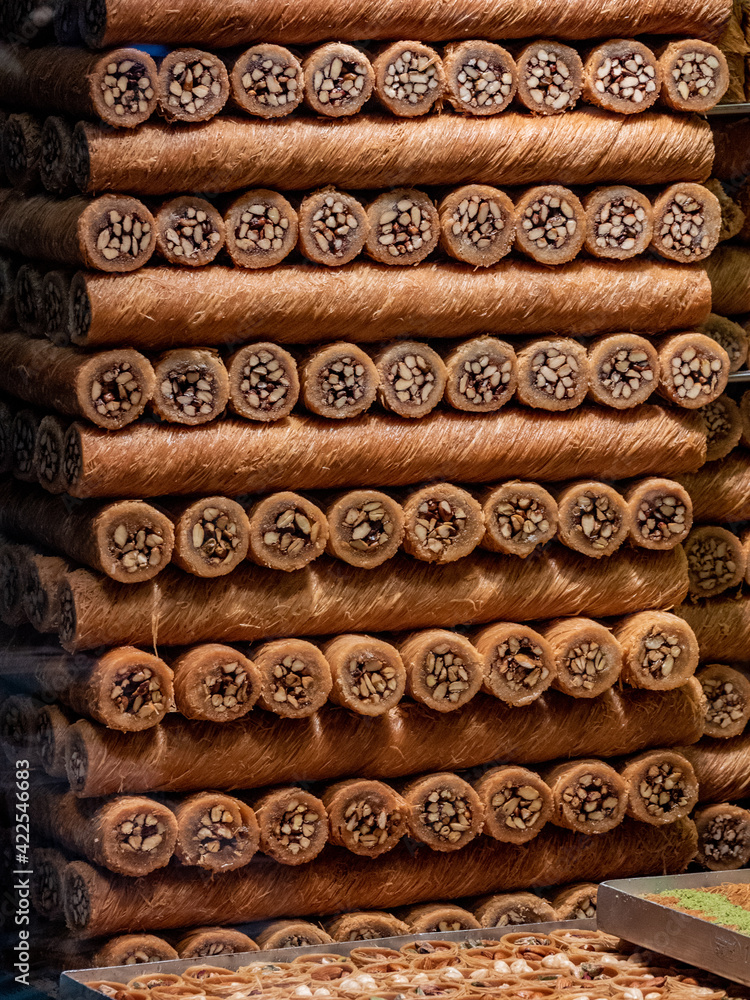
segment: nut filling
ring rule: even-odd
[[[688,347],[681,354],[671,359],[671,369],[672,379],[677,395],[682,398],[695,399],[699,397],[701,393],[709,395],[714,393],[722,370],[722,361],[718,358],[701,357],[694,347]]]
[[[534,379],[533,384],[536,389],[556,399],[561,400],[576,396],[579,367],[578,361],[572,353],[568,355],[552,346],[547,346],[536,353],[532,359],[531,372]]]
[[[121,62],[111,62],[106,67],[106,73],[100,83],[100,87],[105,105],[109,108],[113,108],[116,115],[121,116],[128,114],[138,115],[149,111],[149,102],[154,98],[154,89],[145,64],[127,58]]]
[[[200,826],[193,837],[201,858],[227,850],[232,851],[238,846],[236,834],[230,826],[239,824],[240,820],[222,805],[216,805],[202,815],[199,820]]]
[[[743,718],[747,707],[742,694],[736,690],[733,682],[717,679],[707,679],[702,681],[703,690],[708,702],[706,713],[706,720],[713,726],[720,728],[728,728]]]
[[[513,495],[497,504],[494,509],[494,513],[500,534],[506,540],[513,543],[535,545],[539,534],[546,534],[550,528],[549,516],[545,505],[532,497],[520,495]]]
[[[661,765],[651,765],[639,784],[639,793],[645,804],[646,812],[655,817],[662,817],[676,808],[683,808],[688,802],[684,784],[681,780],[683,776],[683,772],[667,762]]]
[[[542,250],[561,249],[571,237],[575,235],[577,228],[577,222],[574,209],[566,199],[547,192],[525,209],[521,225],[528,240]]]
[[[289,703],[293,709],[304,709],[312,703],[312,699],[308,694],[308,690],[314,683],[314,679],[303,660],[297,658],[292,655],[288,655],[272,669],[273,679],[271,683],[271,700],[278,704]]]
[[[348,406],[355,406],[365,394],[367,374],[366,368],[353,357],[348,355],[342,355],[337,360],[321,369],[318,374],[318,379],[321,393],[324,401],[327,406],[340,410]]]
[[[429,794],[421,805],[419,812],[419,820],[437,837],[450,843],[455,844],[470,831],[472,823],[472,813],[471,806],[465,798],[447,789],[433,791]]]
[[[75,335],[83,340],[87,335],[90,329],[92,316],[90,300],[85,288],[80,286],[75,289],[73,297],[72,314],[72,324]]]
[[[72,592],[69,586],[65,586],[62,590],[60,596],[60,636],[63,641],[74,639],[77,627],[77,615]]]
[[[445,552],[460,536],[466,525],[467,515],[463,508],[455,506],[447,500],[430,499],[425,501],[419,505],[413,531],[416,538],[424,548],[438,556]]]
[[[571,913],[571,919],[582,919],[595,917],[597,912],[596,905],[596,901],[593,896],[589,896],[584,899],[578,901]]]
[[[129,361],[121,364],[116,364],[106,371],[99,373],[97,378],[92,382],[90,394],[93,407],[100,416],[112,419],[118,418],[140,404],[143,395],[141,387]]]
[[[665,634],[654,629],[643,641],[641,653],[641,668],[653,677],[659,679],[668,677],[672,674],[676,662],[683,652],[678,636]]]
[[[276,840],[293,855],[309,848],[315,835],[320,822],[320,817],[319,813],[309,810],[305,804],[293,799],[286,806],[278,821],[274,835]]]
[[[711,237],[704,231],[705,207],[689,195],[677,192],[658,223],[658,234],[660,241],[665,248],[679,254],[686,259],[695,256],[702,258],[711,247]]]
[[[176,62],[169,71],[168,106],[184,113],[193,114],[201,110],[209,99],[221,96],[220,68],[215,57],[207,55],[198,60]]]
[[[296,507],[289,507],[278,514],[275,519],[275,523],[263,533],[263,542],[267,547],[279,550],[289,556],[296,556],[308,547],[316,544],[320,530],[320,523],[316,521],[311,522],[302,510]]]
[[[737,566],[729,551],[727,543],[724,539],[716,537],[704,537],[693,543],[687,549],[688,566],[692,583],[704,593],[708,594],[713,590],[729,587],[735,581]]]
[[[553,51],[537,48],[525,62],[526,75],[525,82],[533,101],[539,106],[545,106],[556,111],[562,111],[575,104],[577,97],[577,84],[571,78],[570,68],[564,60]]]
[[[424,682],[430,690],[430,698],[435,701],[447,701],[455,703],[459,701],[464,693],[469,687],[469,676],[464,660],[461,655],[452,650],[448,643],[440,643],[432,648],[426,655],[423,666]]]
[[[496,812],[498,818],[508,829],[525,831],[534,827],[538,822],[542,811],[543,803],[540,792],[531,785],[520,786],[510,785],[505,787],[494,795],[491,800],[492,809]]]
[[[23,328],[36,326],[40,318],[38,315],[36,290],[32,282],[32,272],[27,268],[22,268],[19,272],[15,285],[14,302],[19,323]]]
[[[235,244],[241,251],[264,251],[281,250],[290,222],[289,218],[283,216],[278,206],[256,203],[248,206],[239,217],[239,222],[235,229]]]
[[[391,99],[403,101],[416,105],[423,101],[431,99],[432,93],[439,85],[436,65],[430,56],[406,48],[387,67],[384,79],[384,94]]]
[[[533,689],[547,680],[549,673],[543,662],[543,649],[537,645],[527,636],[522,635],[512,636],[497,646],[492,662],[492,671],[498,673],[508,687],[515,692]]]
[[[643,382],[654,384],[655,373],[649,362],[647,353],[640,350],[631,350],[623,348],[609,356],[601,365],[599,371],[599,380],[601,385],[611,394],[614,399],[628,399],[636,392],[640,391]]]
[[[262,350],[250,356],[241,373],[240,390],[243,394],[248,405],[261,411],[269,411],[282,404],[289,392],[290,382],[289,374],[284,365],[270,351]]]
[[[133,212],[124,215],[112,208],[108,213],[98,234],[96,246],[102,257],[111,262],[120,259],[134,259],[147,251],[152,239],[151,223],[140,218]]]
[[[334,256],[342,256],[347,249],[350,242],[356,235],[360,225],[354,215],[350,213],[342,200],[331,194],[325,196],[323,205],[312,217],[311,228],[312,234],[321,252],[330,254]]]
[[[394,531],[395,526],[382,503],[377,500],[364,503],[361,508],[353,507],[348,510],[343,520],[343,526],[351,531],[348,543],[349,547],[358,551],[369,551],[380,547],[388,543]]]
[[[38,867],[36,872],[37,882],[37,890],[39,895],[40,909],[43,914],[59,910],[61,904],[60,895],[60,883],[52,864],[43,859],[41,862],[37,862]]]
[[[129,573],[134,573],[160,564],[163,557],[163,549],[164,541],[163,537],[144,526],[133,529],[122,523],[115,528],[110,545],[110,552],[124,570]]]
[[[191,258],[212,249],[222,240],[221,234],[217,232],[206,212],[191,206],[187,206],[178,214],[172,216],[170,227],[165,230],[164,237],[167,246],[172,254],[178,257]]]
[[[85,928],[90,917],[90,899],[84,878],[78,874],[74,874],[71,878],[70,883],[69,908],[74,926],[80,928]]]
[[[709,448],[716,443],[721,441],[733,430],[733,426],[727,415],[727,410],[721,397],[705,405],[700,411],[705,423]]]
[[[506,223],[502,210],[494,200],[485,199],[476,194],[461,201],[451,217],[451,231],[454,237],[462,237],[471,242],[478,250],[484,250],[491,246],[494,239],[504,231]]]
[[[407,197],[400,200],[380,215],[377,230],[377,241],[394,258],[416,252],[425,244],[433,239],[432,222],[424,216],[421,208],[411,199]]]
[[[349,805],[344,814],[345,826],[351,840],[365,848],[370,849],[383,844],[397,831],[403,819],[399,810],[388,811],[384,809],[380,811],[364,798]]]
[[[676,496],[667,494],[651,497],[640,504],[637,516],[637,529],[642,537],[654,542],[668,541],[686,533],[686,508]]]
[[[617,535],[621,526],[621,516],[607,496],[597,496],[589,493],[585,493],[576,499],[570,514],[573,532],[585,538],[587,543],[594,549],[604,550],[610,546],[612,537]]]
[[[485,108],[495,105],[504,105],[513,91],[514,82],[512,73],[498,61],[475,57],[472,57],[462,64],[456,78],[458,85],[458,95],[462,103],[472,108]]]
[[[160,712],[163,697],[159,681],[148,667],[120,669],[115,676],[109,697],[120,713],[132,715],[143,719]]]
[[[363,63],[342,59],[336,56],[329,62],[315,70],[313,74],[312,86],[318,101],[322,104],[329,104],[335,108],[359,102],[367,79],[367,69]]]
[[[25,174],[29,166],[28,157],[28,152],[23,128],[17,121],[11,120],[4,130],[4,153],[9,171],[19,176]]]
[[[569,687],[591,690],[598,684],[600,675],[606,671],[609,665],[606,652],[597,641],[583,641],[577,646],[571,649],[563,658],[564,669],[567,675],[566,682]]]
[[[606,58],[596,71],[595,90],[601,94],[609,94],[621,100],[629,100],[636,104],[642,104],[657,88],[654,65],[647,64],[642,52],[635,52],[626,56]]]
[[[165,827],[153,814],[139,813],[124,821],[117,828],[117,833],[121,849],[127,852],[138,852],[149,853],[153,851],[163,842]]]
[[[247,674],[238,661],[220,665],[203,679],[203,687],[206,699],[210,702],[212,709],[219,713],[233,709],[247,701],[251,693]]]
[[[686,101],[692,98],[707,98],[716,88],[716,74],[719,69],[719,61],[715,56],[702,53],[698,51],[691,51],[680,55],[675,59],[671,73],[676,88],[682,98]]]
[[[58,285],[48,282],[44,288],[44,312],[50,332],[51,333],[65,330],[67,319],[67,302],[61,293],[61,289]]]
[[[473,359],[465,361],[458,385],[459,392],[471,403],[475,405],[482,405],[494,403],[507,394],[507,386],[512,376],[513,368],[513,361],[509,358],[491,358],[486,353]]]
[[[562,800],[574,814],[578,822],[598,822],[610,818],[618,808],[619,803],[618,798],[610,784],[603,778],[587,773],[578,778],[572,785],[565,788],[562,793]]]
[[[63,473],[67,483],[72,485],[77,481],[82,469],[82,457],[79,439],[77,435],[70,435],[65,443],[63,459]]]
[[[398,399],[403,403],[412,403],[419,406],[423,403],[427,402],[435,389],[435,374],[429,362],[422,356],[418,354],[407,354],[393,364],[388,371],[387,376]]]
[[[727,816],[716,816],[710,822],[701,837],[701,843],[702,853],[709,859],[719,862],[724,862],[733,856],[743,856],[747,841],[747,826],[739,817]]]
[[[35,433],[34,428],[27,420],[19,419],[14,422],[12,438],[13,462],[14,466],[21,474],[26,475],[31,472],[33,464],[33,456],[35,444]]]
[[[188,417],[207,416],[214,412],[216,387],[215,378],[211,371],[202,365],[191,365],[173,369],[167,373],[166,378],[161,382],[160,391],[165,400],[169,401],[179,412]]]
[[[392,692],[397,689],[397,680],[394,668],[373,657],[358,656],[350,659],[347,665],[347,684],[351,692],[362,702],[376,704],[383,700],[392,697]]]
[[[200,519],[195,522],[192,528],[191,537],[193,548],[202,555],[209,565],[216,566],[230,559],[240,542],[237,524],[218,508],[214,507],[207,507],[202,512]]]
[[[646,221],[646,212],[636,199],[627,197],[614,199],[601,206],[595,214],[592,225],[596,246],[605,249],[629,251],[634,249],[642,236]]]
[[[24,603],[30,622],[38,624],[44,623],[49,610],[49,596],[36,572],[32,570],[28,574],[24,599]]]
[[[301,84],[298,78],[298,67],[278,61],[274,57],[261,53],[253,55],[247,62],[246,70],[241,79],[242,86],[249,97],[254,98],[259,104],[274,108],[284,107],[288,104],[296,105],[300,99]]]

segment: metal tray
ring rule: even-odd
[[[743,370],[728,374],[729,383],[737,383],[750,382],[750,370]]]
[[[750,871],[746,870],[618,880],[601,883],[597,900],[597,919],[599,929],[619,936],[648,949],[742,984],[750,986],[750,935],[740,933],[642,898],[646,894],[671,890],[709,887],[728,882],[750,884]]]
[[[718,105],[704,113],[710,117],[743,114],[750,114],[750,103],[744,102],[742,103],[731,103]]]
[[[90,1000],[101,995],[87,988],[86,983],[98,980],[109,980],[117,982],[126,982],[144,973],[168,973],[179,974],[189,967],[202,963],[234,970],[240,967],[259,960],[286,962],[305,954],[331,953],[346,956],[355,948],[373,946],[398,949],[408,942],[418,940],[433,940],[464,941],[468,939],[498,939],[509,933],[546,933],[559,928],[596,930],[596,918],[530,924],[393,937],[372,940],[327,944],[259,952],[249,952],[198,959],[182,959],[126,966],[68,971],[60,976],[59,1000]]]

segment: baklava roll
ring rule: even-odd
[[[726,739],[742,734],[750,718],[750,680],[743,672],[723,664],[709,664],[699,670],[696,676],[700,683],[706,700],[704,736]]]
[[[609,40],[594,48],[585,61],[583,95],[585,101],[611,112],[628,115],[645,111],[654,104],[660,94],[662,82],[662,68],[653,51],[638,41],[626,38]]]
[[[328,813],[330,841],[358,855],[375,858],[391,850],[408,832],[407,814],[409,810],[406,802],[394,789],[382,782],[362,779],[351,779],[328,787],[321,797]]]
[[[700,809],[695,813],[695,821],[698,831],[698,851],[695,861],[703,867],[711,871],[732,871],[745,867],[750,859],[750,811],[733,804],[728,803],[708,806]]]
[[[623,663],[623,651],[617,639],[604,625],[586,618],[559,619],[542,629],[542,634],[552,648],[555,666],[552,684],[558,690],[574,698],[595,698],[614,685],[621,674]]]
[[[406,802],[409,831],[414,839],[436,851],[449,852],[460,850],[481,833],[484,823],[484,814],[480,798],[471,786],[455,774],[443,772],[422,777],[407,783],[401,791]]]
[[[328,522],[324,513],[319,507],[299,494],[287,492],[273,494],[255,503],[248,511],[249,529],[248,558],[258,565],[287,572],[301,569],[322,555],[327,545],[329,534]]]
[[[407,693],[416,701],[439,713],[452,712],[469,702],[480,690],[484,676],[484,658],[465,637],[447,630],[433,629],[413,634],[400,643],[399,650],[407,675]]]
[[[627,813],[633,818],[652,825],[665,825],[689,816],[699,799],[699,786],[694,770],[688,760],[679,753],[669,750],[650,750],[627,761],[620,773],[626,784],[628,800]]]
[[[327,550],[329,554],[353,566],[365,568],[375,568],[394,556],[400,547],[404,535],[405,523],[403,508],[396,500],[384,493],[374,490],[355,490],[342,494],[331,500],[326,509],[329,532]]]
[[[237,415],[254,421],[265,422],[281,420],[290,414],[299,397],[300,387],[296,361],[289,352],[278,345],[268,342],[261,342],[244,346],[234,353],[226,362],[229,381],[229,409]]]
[[[662,611],[643,611],[623,618],[613,625],[613,634],[623,650],[622,681],[633,687],[654,690],[670,690],[681,687],[694,674],[699,662],[699,651],[697,639],[689,625],[676,615]]]
[[[601,482],[586,481],[572,484],[562,489],[557,496],[559,524],[558,529],[559,540],[566,546],[591,558],[598,559],[612,556],[627,538],[630,523],[629,508],[624,498],[613,487]]]
[[[604,833],[613,829],[624,820],[628,801],[625,780],[608,764],[599,760],[584,760],[564,763],[551,768],[544,772],[545,780],[552,792],[553,806],[551,822],[573,831],[590,835]]]
[[[398,650],[391,644],[371,636],[346,634],[336,637],[323,645],[322,651],[330,667],[333,685],[329,697],[331,701],[358,714],[374,717],[386,713],[402,699],[406,685],[406,671]]]
[[[482,507],[467,491],[449,483],[438,483],[416,490],[407,497],[403,505],[405,525],[403,544],[404,551],[420,561],[441,564],[447,564],[468,556],[481,542],[485,532],[484,517]]]
[[[218,792],[204,791],[184,798],[176,802],[167,801],[176,819],[177,833],[174,858],[182,865],[195,866],[216,873],[231,871],[249,864],[259,847],[260,835],[259,824],[252,809],[235,797]]]
[[[485,669],[482,689],[510,706],[525,706],[539,698],[555,679],[557,668],[554,651],[549,642],[535,630],[525,625],[509,623],[497,623],[481,630],[473,636],[474,645],[484,659]]]
[[[516,58],[518,81],[517,99],[533,113],[543,115],[557,115],[573,109],[580,98],[583,86],[583,63],[577,51],[570,46],[546,38],[532,42],[523,48]]]
[[[328,840],[329,832],[328,815],[322,800],[296,786],[271,790],[252,802],[260,832],[260,850],[282,865],[297,866],[310,862],[320,853]],[[263,949],[263,942],[259,937],[258,942]]]
[[[480,545],[487,550],[526,558],[539,546],[543,545],[556,535],[558,524],[558,508],[554,497],[545,489],[536,483],[526,483],[518,481],[512,481],[490,489],[481,496],[485,520],[485,535]]]
[[[261,675],[254,662],[232,647],[219,644],[203,644],[183,651],[170,663],[174,676],[174,693],[176,710],[189,719],[222,722],[230,722],[242,717],[252,710],[260,695],[261,687]]]
[[[496,927],[548,922],[559,919],[555,907],[543,898],[527,891],[508,894],[491,896],[478,900],[473,912],[482,927]]]
[[[747,559],[743,546],[737,536],[722,526],[704,526],[694,527],[684,544],[685,553],[687,557],[690,594],[694,597],[715,596],[740,584],[745,575]]]
[[[478,184],[469,184],[456,189],[444,197],[438,208],[440,223],[440,246],[450,257],[477,266],[486,267],[498,262],[510,252],[514,245],[517,223],[516,209],[507,194],[497,188]]]
[[[536,772],[515,765],[501,765],[485,772],[473,785],[480,798],[484,810],[485,824],[483,832],[496,840],[506,843],[521,844],[526,843],[538,835],[551,817],[553,806],[552,794],[548,786]]]
[[[297,639],[287,639],[265,643],[253,651],[252,657],[262,678],[258,705],[268,711],[286,718],[304,718],[314,714],[327,700],[332,688],[332,680],[330,668],[322,652],[312,643]]]

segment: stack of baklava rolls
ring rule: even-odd
[[[729,376],[747,357],[747,334],[712,297],[713,252],[742,212],[711,177],[715,139],[704,117],[730,86],[727,59],[714,43],[728,23],[731,0],[497,2],[350,4],[304,0],[284,12],[275,0],[180,0],[153,9],[139,0],[59,0],[48,24],[32,2],[8,5],[0,63],[3,118],[0,205],[0,616],[8,631],[0,732],[10,760],[28,761],[34,772],[35,908],[54,925],[62,961],[107,965],[253,949],[236,925],[273,921],[256,941],[262,948],[594,915],[599,880],[684,870],[698,852],[695,805],[730,797],[704,758],[736,741],[750,711],[750,689],[718,636],[746,605],[731,600],[746,572],[746,541],[723,526],[730,502],[744,502],[741,409],[726,394]],[[719,821],[697,814],[703,854]]]

